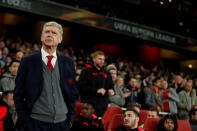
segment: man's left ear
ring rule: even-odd
[[[135,118],[137,119],[137,122],[139,122],[139,117]]]
[[[95,111],[94,107],[92,110],[92,113],[96,112]]]
[[[62,37],[60,37],[59,40],[59,45],[62,41]]]

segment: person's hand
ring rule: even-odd
[[[167,96],[170,97],[170,93],[168,93]]]
[[[195,96],[196,94],[196,89],[192,89],[192,92]]]
[[[108,95],[111,96],[113,96],[115,93],[113,89],[109,89],[108,91]]]
[[[131,92],[127,92],[125,93],[124,94],[125,99],[126,98],[131,95]]]
[[[187,108],[188,113],[191,109],[190,107],[187,107]]]
[[[103,94],[101,95],[104,96],[106,91],[104,88],[101,88],[97,90],[98,95],[99,94]]]
[[[160,107],[161,106],[158,106],[156,107],[159,112],[161,112],[162,111]]]

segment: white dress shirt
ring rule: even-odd
[[[45,64],[47,65],[48,60],[47,56],[50,56],[50,54],[46,52],[42,47],[41,49],[42,59]],[[57,59],[56,50],[52,55],[53,57],[51,61],[53,67],[54,67]]]

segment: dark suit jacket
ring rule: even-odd
[[[14,100],[16,108],[16,110],[18,114],[19,121],[22,121],[23,124],[26,124],[30,119],[30,115],[34,104],[40,95],[43,87],[43,77],[42,72],[43,74],[42,62],[41,51],[35,53],[28,56],[22,58],[18,71],[18,73],[16,79],[16,86],[14,92]],[[69,58],[58,53],[57,52],[57,57],[59,65],[60,79],[60,85],[65,102],[67,104],[68,110],[67,118],[66,123],[69,124],[73,122],[75,111],[75,103],[77,100],[78,96],[77,91],[75,85],[75,71],[73,61]]]

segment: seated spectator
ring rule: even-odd
[[[3,90],[1,91],[14,90],[15,86],[15,80],[17,73],[19,65],[20,64],[19,61],[15,60],[13,61],[12,62],[9,67],[9,72],[6,72],[3,76],[3,77],[0,81],[0,88]]]
[[[3,130],[6,131],[15,131],[14,122],[12,118],[12,116],[15,116],[11,113],[13,113],[13,111],[15,108],[14,109],[13,93],[12,91],[6,91],[8,92],[4,92],[2,96],[2,99],[0,99],[0,121],[4,122],[3,123]],[[16,117],[16,112],[15,115]]]
[[[0,69],[4,68],[5,66],[5,62],[1,60],[2,56],[2,49],[0,49]]]
[[[162,102],[164,109],[165,112],[169,112],[175,114],[179,113],[178,112],[177,108],[177,104],[179,101],[179,97],[177,93],[176,94],[176,89],[174,88],[168,88],[168,82],[166,80],[162,80],[164,81],[161,81],[161,85],[162,89],[159,94],[160,101]]]
[[[124,89],[124,79],[120,76],[119,75],[116,79],[114,86],[115,95],[111,96],[109,96],[109,106],[113,106],[122,107],[125,105],[125,99],[124,94],[122,90],[123,87]]]
[[[115,66],[116,65],[111,65],[113,64],[109,65],[106,67],[106,70],[111,74],[113,83],[115,83],[117,76],[117,70]]]
[[[123,118],[124,124],[120,125],[116,130],[117,131],[144,131],[143,129],[138,126],[139,118],[139,113],[134,109],[127,109],[124,114],[124,120]]]
[[[155,78],[157,79],[154,79],[153,83],[154,85],[149,88],[146,89],[145,94],[145,104],[147,105],[148,109],[153,108],[157,108],[159,112],[160,111],[163,111],[163,105],[160,100],[158,96],[160,92],[161,80],[159,78]]]
[[[6,66],[5,64],[6,68],[9,68],[9,66],[13,60],[13,57],[9,55],[8,54],[6,61]]]
[[[130,95],[126,97],[126,107],[128,103],[138,103],[138,91],[139,93],[137,86],[137,80],[135,78],[131,78],[129,82],[128,81],[128,86],[126,87],[128,91],[129,93],[130,91]]]
[[[5,48],[2,48],[2,55],[1,60],[5,62],[6,62],[7,56],[9,53],[9,49],[7,47],[3,47]]]
[[[163,116],[165,117],[161,119],[158,125],[158,127],[157,131],[176,131],[178,127],[177,119],[175,115],[165,115],[167,116]]]
[[[178,95],[179,95],[179,99],[180,101],[178,103],[178,111],[179,113],[178,112],[179,119],[185,120],[189,120],[189,112],[194,104],[195,102],[196,97],[196,93],[194,89],[192,92],[192,84],[187,82],[185,85],[184,90],[181,91]]]
[[[192,130],[193,131],[197,131],[197,109],[192,109],[190,112],[190,123]]]
[[[148,118],[158,118],[159,116],[159,110],[158,112],[157,108],[151,108],[148,112]]]
[[[23,51],[20,50],[16,52],[16,60],[21,61],[21,60],[24,55]]]
[[[86,101],[83,105],[82,110],[80,114],[74,121],[73,125],[71,129],[71,131],[104,131],[104,130],[101,120],[99,120],[97,116],[94,114],[95,110],[95,103],[92,101]]]

